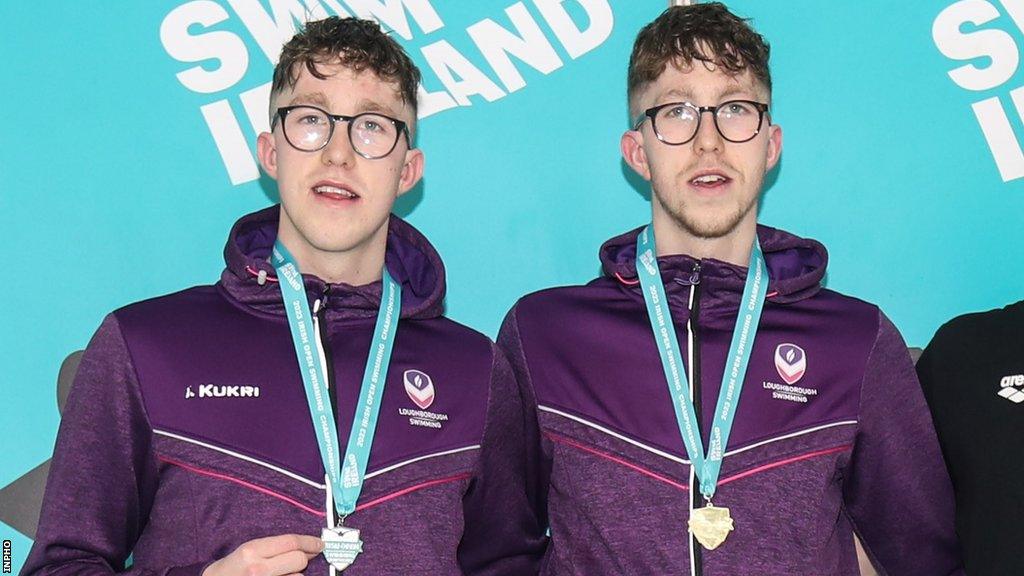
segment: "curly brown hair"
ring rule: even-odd
[[[270,102],[286,87],[294,87],[300,73],[299,66],[304,65],[310,74],[319,79],[327,77],[317,69],[318,65],[340,64],[356,72],[370,70],[385,82],[397,84],[401,100],[412,108],[414,122],[418,106],[417,91],[422,74],[400,45],[392,38],[384,33],[376,22],[369,20],[333,16],[323,19],[306,23],[305,27],[283,46],[280,58],[274,70]]]
[[[749,26],[748,21],[733,14],[720,1],[668,8],[638,33],[629,62],[627,92],[631,106],[638,91],[647,84],[656,80],[664,71],[669,61],[677,66],[689,66],[695,61],[712,64],[732,75],[738,75],[749,69],[754,77],[771,93],[772,84],[769,68],[770,47],[763,37]]]

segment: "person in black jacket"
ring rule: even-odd
[[[956,500],[956,528],[963,548],[966,570],[972,576],[1024,574],[1024,555],[1021,550],[1024,534],[1024,491],[1021,486],[1024,475],[1024,455],[1020,444],[1024,438],[1024,300],[1001,309],[964,315],[950,321],[939,329],[917,364],[917,371],[932,413],[939,440],[953,483]]]

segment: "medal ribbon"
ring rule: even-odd
[[[335,509],[342,518],[354,512],[361,490],[381,404],[384,384],[394,344],[397,319],[401,309],[401,289],[384,266],[382,297],[369,354],[365,368],[354,420],[347,446],[343,463],[339,461],[338,433],[334,416],[326,393],[328,381],[324,363],[315,340],[314,326],[302,278],[294,259],[279,240],[274,246],[271,261],[277,272],[312,419],[326,473],[333,493]]]
[[[727,363],[724,372],[710,437],[710,445],[706,456],[681,354],[657,261],[653,226],[646,226],[637,239],[636,267],[649,317],[673,403],[680,432],[692,464],[699,474],[702,494],[709,502],[715,493],[722,459],[735,416],[744,379],[767,292],[768,276],[762,252],[756,237],[751,249],[750,262],[737,321],[734,329]]]

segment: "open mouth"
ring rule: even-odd
[[[708,171],[699,173],[689,181],[690,185],[700,189],[713,190],[719,189],[724,187],[731,182],[730,178],[719,172],[715,171]]]
[[[360,197],[357,193],[347,186],[343,184],[334,182],[320,182],[313,186],[312,190],[317,196],[328,200],[345,202],[359,199]]]

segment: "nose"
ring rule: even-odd
[[[321,160],[324,165],[347,166],[351,166],[354,161],[356,153],[351,143],[348,132],[349,122],[337,122],[334,128],[334,132],[326,146],[321,151]]]
[[[710,152],[721,153],[724,146],[724,139],[719,132],[715,124],[715,113],[710,110],[701,110],[701,121],[693,141],[694,151],[700,154]]]

